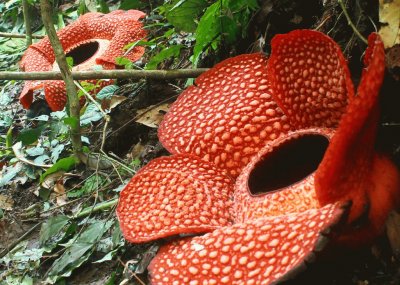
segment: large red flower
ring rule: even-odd
[[[117,10],[108,14],[96,13],[88,13],[78,18],[78,20],[59,31],[58,36],[66,54],[73,57],[74,61],[74,65],[73,70],[78,71],[91,70],[94,65],[101,65],[103,69],[114,69],[116,66],[115,59],[123,55],[133,61],[137,60],[144,54],[144,48],[137,46],[127,53],[124,47],[128,44],[135,41],[143,39],[146,35],[139,20],[146,16],[143,12],[136,10],[123,11]],[[59,80],[54,80],[50,81],[27,81],[20,95],[20,101],[24,108],[29,108],[33,100],[33,90],[40,88],[44,88],[45,92],[45,98],[52,111],[58,111],[63,109],[67,101],[64,82]],[[59,70],[54,53],[48,38],[46,38],[30,46],[24,54],[20,64],[22,70],[29,72]],[[113,83],[111,81],[101,83],[103,86]]]
[[[165,117],[159,129],[160,142],[174,155],[155,159],[136,174],[121,193],[117,213],[124,236],[129,242],[143,242],[180,234],[205,234],[201,236],[190,237],[166,244],[149,265],[152,284],[270,284],[287,278],[297,271],[326,245],[326,236],[330,234],[338,241],[348,244],[367,242],[381,233],[388,211],[399,204],[399,172],[388,159],[377,153],[374,148],[378,109],[377,99],[384,72],[384,53],[382,41],[375,35],[370,35],[361,82],[355,95],[346,62],[337,44],[328,37],[318,32],[306,30],[298,30],[285,35],[278,35],[272,41],[272,53],[269,59],[260,54],[244,55],[226,60],[198,78],[195,84],[183,92]]]

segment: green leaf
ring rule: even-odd
[[[89,194],[93,192],[97,189],[102,187],[106,182],[105,178],[101,176],[97,175],[93,175],[86,180],[83,186],[79,189],[74,190],[70,191],[67,193],[67,197],[72,198],[81,197],[82,195]]]
[[[96,94],[96,99],[101,100],[107,99],[111,99],[111,98],[114,93],[119,87],[116,85],[110,85],[106,86],[102,89]]]
[[[134,9],[139,9],[145,7],[145,4],[143,3],[139,0],[122,0],[119,9],[125,10]]]
[[[204,14],[201,18],[196,31],[196,43],[194,47],[193,56],[192,61],[195,66],[197,66],[200,56],[205,48],[213,43],[219,42],[220,38],[220,24],[219,17],[221,9],[220,1],[218,1],[213,4],[209,6]]]
[[[21,141],[23,145],[28,145],[33,143],[37,141],[43,131],[45,127],[46,126],[42,125],[34,129],[25,129],[21,131],[17,138],[17,141]]]
[[[40,180],[41,184],[43,182],[44,178],[48,175],[56,172],[62,170],[66,172],[74,168],[78,161],[75,156],[71,156],[66,158],[61,159],[58,161],[51,167],[45,172],[41,175]]]
[[[69,68],[72,69],[73,65],[74,67],[74,62],[73,57],[66,57],[66,61]]]
[[[69,218],[66,216],[61,215],[61,216],[50,217],[41,227],[40,234],[40,243],[43,248],[44,246],[47,252],[48,252],[55,248],[64,236],[66,232],[61,230],[69,223]]]
[[[166,13],[166,17],[169,22],[174,25],[177,31],[195,32],[197,25],[196,20],[203,11],[207,6],[207,1],[203,0],[176,0],[172,2],[172,4],[167,6]]]
[[[65,147],[66,146],[62,144],[58,144],[58,145],[53,148],[52,147],[51,154],[51,161],[54,163],[58,160],[59,156],[64,149]]]
[[[78,125],[79,120],[75,117],[66,117],[68,118],[64,118],[63,122],[67,125],[74,129],[75,129],[79,126]]]
[[[123,66],[124,66],[125,69],[131,69],[133,65],[132,61],[125,57],[118,57],[115,59],[116,65]]]
[[[98,12],[105,13],[109,13],[110,11],[110,10],[105,0],[98,0],[98,1],[100,8],[98,11]]]
[[[56,282],[59,278],[64,277],[70,276],[73,270],[78,267],[90,257],[92,250],[96,244],[101,238],[106,231],[110,228],[113,222],[111,221],[106,222],[102,221],[97,221],[92,224],[84,231],[70,244],[65,251],[62,256],[55,260],[48,272],[48,282],[52,283]]]
[[[38,156],[44,154],[45,149],[43,147],[37,146],[39,147],[33,147],[26,150],[27,155],[32,156]]]
[[[3,167],[2,175],[0,178],[0,187],[1,187],[9,183],[13,178],[17,176],[17,174],[21,171],[22,167],[22,164],[18,163],[18,164],[10,166],[5,169]]]
[[[216,2],[207,8],[207,10],[201,18],[196,31],[196,43],[194,49],[193,56],[191,60],[195,66],[197,65],[202,53],[207,51],[210,47],[216,49],[223,39],[223,43],[231,44],[235,42],[239,36],[243,36],[246,34],[248,23],[253,12],[258,6],[257,0],[223,0]]]
[[[92,103],[89,103],[84,113],[81,117],[81,124],[82,126],[90,124],[91,122],[95,122],[98,121],[103,118],[103,116],[96,105]]]
[[[171,58],[178,57],[180,53],[180,50],[185,46],[181,45],[173,45],[168,48],[164,49],[159,53],[152,57],[145,67],[145,69],[156,69],[158,65],[159,64],[166,59]]]

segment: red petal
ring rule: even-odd
[[[290,271],[299,271],[308,260],[312,258],[316,249],[320,250],[326,243],[326,238],[320,234],[338,222],[344,211],[336,205],[328,205],[323,208],[310,210],[306,212],[284,216],[274,217],[267,217],[218,229],[211,233],[201,236],[179,241],[162,247],[149,266],[152,284],[158,285],[165,284],[262,284],[266,285],[285,277]]]
[[[53,80],[49,81],[44,81],[45,100],[46,100],[49,106],[52,111],[59,111],[63,110],[67,102],[67,97],[65,93],[65,85],[64,81],[60,80]]]
[[[43,82],[39,81],[26,81],[24,85],[23,90],[21,91],[19,99],[21,104],[22,104],[23,108],[28,109],[29,109],[32,103],[33,99],[33,94],[34,90],[38,89],[43,88]]]
[[[312,209],[319,208],[320,204],[316,198],[314,183],[314,175],[313,171],[317,168],[309,169],[313,174],[304,173],[299,177],[298,168],[308,168],[305,161],[299,161],[292,157],[293,152],[299,152],[308,153],[311,149],[293,149],[302,142],[298,139],[324,137],[328,140],[322,142],[326,145],[333,134],[333,130],[327,129],[306,129],[292,132],[269,143],[261,150],[243,170],[236,182],[234,196],[234,210],[235,222],[243,222],[252,219],[268,216],[277,216],[292,213],[297,213]],[[273,173],[274,177],[283,175],[285,184],[280,183],[272,189],[268,189],[268,185],[272,183],[268,173],[270,170],[265,168],[268,162],[275,169],[285,171],[282,173]],[[276,160],[285,160],[285,164],[291,164],[295,166],[291,169],[290,165],[277,166]],[[253,194],[251,188],[256,184],[259,189],[257,194]],[[253,175],[259,170],[263,173],[260,178]],[[315,151],[323,155],[323,148]],[[316,149],[319,148],[316,144],[312,146]],[[288,146],[292,148],[292,152],[289,152]],[[314,162],[318,167],[318,161]],[[308,140],[307,144],[312,144]],[[261,181],[255,181],[256,178]],[[311,160],[315,159],[310,157]]]
[[[126,20],[118,25],[118,28],[115,33],[106,52],[95,60],[100,64],[106,63],[110,63],[115,64],[115,58],[124,56],[134,62],[141,58],[145,51],[144,47],[138,46],[134,47],[129,53],[125,54],[127,50],[123,48],[130,43],[133,43],[140,40],[144,40],[146,36],[146,32],[142,29],[142,24],[134,20]]]
[[[231,223],[231,217],[229,213],[233,189],[233,183],[230,178],[211,164],[191,155],[177,155],[158,158],[153,160],[136,174],[121,193],[117,212],[122,232],[127,240],[134,243],[144,242],[183,233],[204,233]]]
[[[110,43],[104,52],[101,48],[93,57],[98,57],[96,60],[86,61],[80,65],[73,68],[73,70],[89,70],[95,62],[102,64],[104,69],[111,69],[115,68],[115,58],[119,56],[124,56],[125,52],[124,47],[131,42],[142,39],[146,36],[141,23],[136,21],[145,16],[143,12],[135,10],[124,11],[118,10],[105,15],[100,13],[88,13],[78,18],[78,20],[62,29],[58,33],[59,38],[65,51],[68,52],[85,43],[100,39],[110,41]],[[37,43],[33,44],[24,55],[21,62],[21,68],[27,71],[45,71],[52,70],[55,59],[52,47],[47,37]],[[66,98],[64,84],[56,81],[46,82],[45,96],[50,108],[54,111],[62,110],[65,106],[67,100]],[[39,83],[32,84],[28,83],[20,96],[20,100],[25,108],[29,108],[32,101],[33,94],[33,90]],[[144,47],[136,47],[125,56],[134,61],[138,60],[144,53]],[[108,81],[109,85],[113,81]]]
[[[52,68],[51,63],[45,55],[38,51],[32,48],[28,48],[21,60],[20,65],[21,69],[27,72],[44,71],[50,71]],[[39,81],[26,81],[23,89],[20,95],[19,99],[24,108],[28,109],[33,101],[33,91],[43,87],[43,82]]]
[[[219,168],[228,170],[230,175],[236,177],[254,154],[258,152],[265,144],[269,140],[275,139],[283,133],[288,132],[290,128],[285,116],[271,97],[271,90],[266,78],[267,66],[267,58],[260,54],[248,54],[228,59],[218,64],[213,68],[200,76],[196,81],[196,85],[188,88],[179,96],[178,100],[174,103],[161,124],[159,130],[159,139],[171,153],[191,153],[213,163]]]
[[[348,100],[353,98],[354,92],[348,67],[339,46],[329,37],[319,32],[308,30],[296,30],[287,34],[274,36],[271,43],[272,51],[269,63],[269,77],[276,101],[288,117],[291,123],[298,128],[313,127],[335,127],[345,109]]]
[[[353,204],[350,215],[350,222],[362,216],[370,207],[369,221],[374,230],[369,229],[371,237],[378,233],[377,227],[382,229],[386,216],[399,196],[399,174],[395,167],[387,160],[376,154],[374,148],[379,115],[378,100],[379,90],[383,80],[385,65],[384,47],[379,37],[374,35],[369,38],[369,47],[366,53],[367,57],[366,61],[367,65],[363,73],[356,97],[349,105],[347,111],[340,122],[339,127],[331,142],[324,158],[316,174],[316,186],[317,196],[321,204],[326,204],[336,201],[352,200]]]

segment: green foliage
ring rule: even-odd
[[[108,85],[110,86],[105,86],[101,91],[97,93],[96,98],[96,99],[101,100],[107,99],[111,99],[111,98],[114,93],[119,87],[116,85]]]
[[[194,49],[192,61],[195,65],[197,65],[201,55],[204,51],[205,53],[211,48],[215,50],[222,41],[228,44],[234,43],[239,37],[245,35],[247,26],[252,12],[258,7],[257,0],[223,0],[216,2],[207,8],[207,10],[201,18],[196,30],[196,43]]]
[[[147,69],[156,69],[159,64],[166,59],[175,58],[179,57],[180,52],[183,47],[185,46],[181,45],[171,45],[171,46],[162,50],[157,54],[151,58],[151,60],[147,63],[146,68]]]
[[[112,226],[113,222],[111,221],[97,221],[92,224],[84,231],[78,236],[73,238],[72,242],[67,244],[65,252],[53,263],[48,272],[48,277],[46,282],[53,284],[62,277],[66,277],[70,276],[73,270],[78,267],[89,258],[95,246],[99,241],[106,231]]]
[[[41,247],[43,247],[46,252],[51,252],[64,237],[66,233],[65,229],[69,222],[69,217],[62,215],[60,216],[50,217],[46,222],[42,224],[40,232],[40,239],[39,239]]]
[[[169,5],[165,5],[166,15],[167,20],[175,27],[177,31],[195,32],[197,25],[196,21],[203,11],[207,6],[207,0],[175,0]]]
[[[68,198],[75,198],[80,197],[86,194],[89,194],[95,191],[105,185],[106,181],[103,177],[95,174],[90,177],[86,180],[84,184],[81,188],[74,190],[71,191],[67,193]]]
[[[22,142],[23,145],[28,145],[33,143],[36,142],[42,133],[45,127],[46,126],[42,125],[38,127],[33,129],[25,129],[21,131],[16,140]]]
[[[80,120],[81,126],[83,126],[91,124],[92,122],[96,122],[102,119],[103,117],[102,113],[94,103],[89,103],[86,108],[84,113],[81,115]]]
[[[138,0],[122,0],[120,5],[119,8],[120,9],[124,10],[135,9],[140,9],[144,7],[145,5],[142,1]]]
[[[77,158],[74,156],[69,156],[71,157],[63,158],[58,161],[51,167],[45,172],[41,175],[40,180],[40,182],[43,182],[44,178],[49,175],[58,171],[64,171],[66,172],[74,168],[77,162]]]

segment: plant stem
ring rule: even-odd
[[[368,42],[366,38],[360,33],[352,21],[349,15],[343,2],[343,0],[338,0],[338,2],[340,5],[346,18],[348,22],[348,24],[353,30],[356,35],[366,44],[368,44]]]
[[[71,73],[74,80],[103,79],[145,79],[168,80],[182,78],[195,78],[204,72],[208,70],[208,68],[198,68],[196,69],[161,70],[113,70],[91,71],[76,71]],[[59,80],[63,78],[59,71],[51,71],[49,72],[0,72],[0,80]]]
[[[65,54],[63,48],[55,30],[52,18],[52,8],[50,4],[49,0],[40,0],[42,20],[49,38],[51,44],[53,48],[57,63],[60,69],[62,78],[65,83],[69,106],[69,114],[71,117],[76,119],[78,123],[71,126],[71,141],[73,148],[75,156],[79,159],[80,155],[82,152],[82,144],[81,139],[79,118],[80,114],[80,107],[79,100],[73,78],[72,77],[71,72],[67,64]]]
[[[83,210],[74,217],[76,219],[81,218],[87,216],[92,213],[100,211],[111,208],[112,207],[118,203],[118,199],[117,198],[99,204],[93,207],[89,207]]]
[[[30,20],[30,6],[27,0],[22,0],[23,14],[24,18],[24,22],[26,33],[26,46],[29,47],[32,43],[32,32]]]

